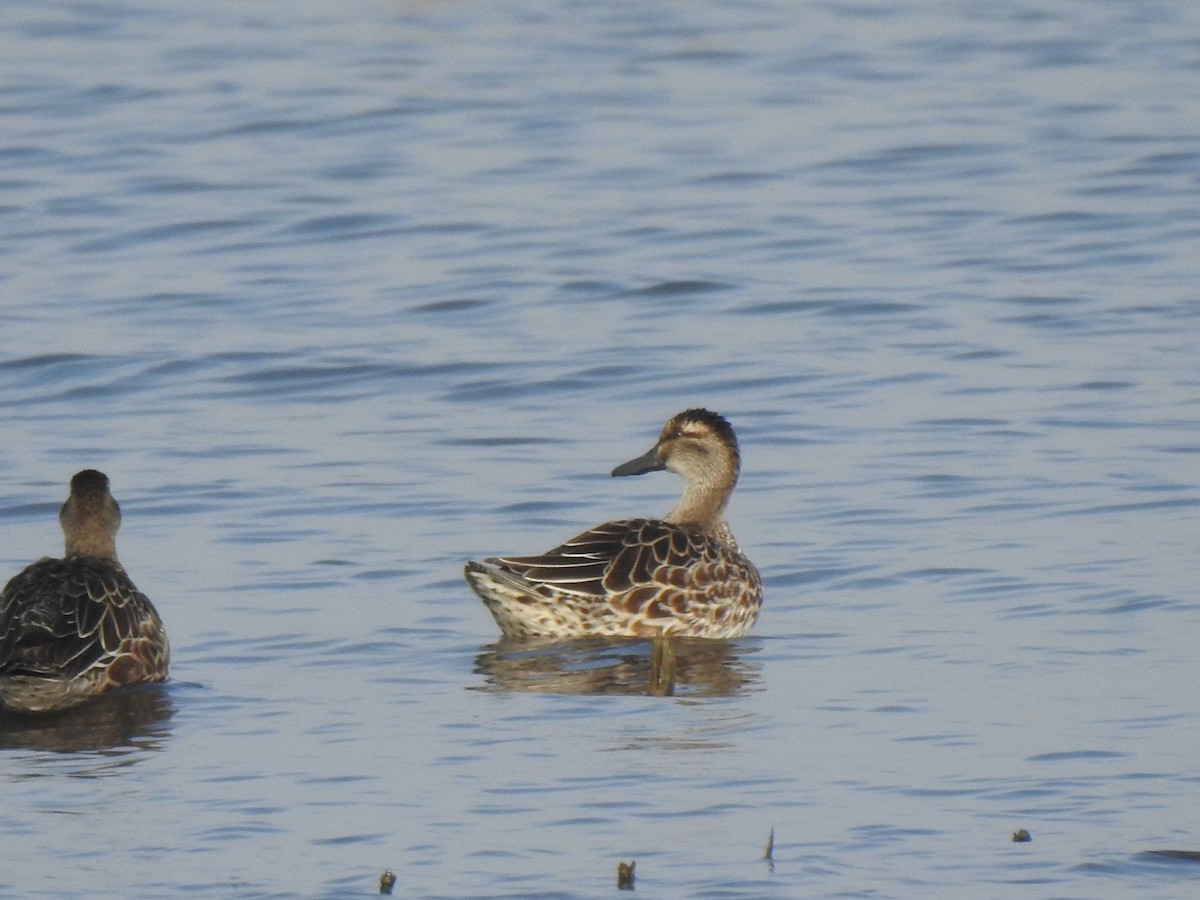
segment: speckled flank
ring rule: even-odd
[[[108,490],[108,478],[95,470],[83,470],[71,480],[71,494],[59,513],[65,540],[64,558],[42,558],[11,579],[0,595],[0,706],[21,712],[43,712],[70,708],[115,687],[143,681],[162,681],[168,676],[169,646],[161,620],[148,598],[139,592],[116,557],[115,535],[120,523],[120,509]]]
[[[614,475],[633,475],[667,468],[684,476],[684,495],[673,511],[661,520],[636,518],[601,524],[538,556],[493,558],[466,564],[465,576],[506,635],[574,637],[589,635],[651,636],[658,633],[726,639],[744,634],[753,626],[762,603],[762,585],[757,570],[736,544],[723,513],[740,471],[740,458],[734,432],[725,419],[706,410],[686,410],[668,421],[653,449],[613,470]]]

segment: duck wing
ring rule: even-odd
[[[758,584],[758,576],[751,565],[738,551],[698,530],[655,519],[626,519],[601,524],[538,556],[493,558],[489,562],[533,585],[544,585],[555,591],[604,598],[631,611],[641,610],[654,615],[646,606],[700,601],[719,602],[743,596],[747,584]],[[667,609],[659,609],[656,614],[671,615]]]
[[[138,590],[120,565],[94,557],[74,557],[64,560],[47,558],[32,564],[8,582],[0,596],[0,676],[22,675],[72,679],[95,667],[106,666],[129,647],[128,642],[143,638],[158,639],[162,625],[148,598]]]

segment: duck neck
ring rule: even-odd
[[[673,510],[664,519],[674,524],[697,528],[718,537],[731,536],[723,514],[727,497],[726,493],[710,483],[689,482],[686,486],[682,498]]]
[[[84,556],[95,557],[116,562],[117,558],[115,542],[115,536],[106,530],[97,528],[93,529],[89,528],[73,532],[65,541],[65,557]]]

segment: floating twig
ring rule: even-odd
[[[385,870],[380,877],[379,894],[391,895],[398,876],[389,870]]]
[[[629,863],[619,862],[617,869],[617,886],[619,890],[634,890],[635,871],[636,861],[630,861]]]

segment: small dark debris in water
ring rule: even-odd
[[[1200,851],[1178,850],[1155,850],[1147,852],[1152,856],[1194,862],[1200,862]]]
[[[391,895],[398,876],[389,870],[385,870],[380,877],[380,881],[379,894]]]
[[[769,871],[774,872],[773,850],[774,846],[774,827],[770,829],[768,840],[764,852],[763,859],[768,862]]]
[[[1020,828],[1012,834],[1011,840],[1014,842],[1023,843],[1031,842],[1032,839],[1030,834],[1025,828]]]
[[[672,696],[674,692],[676,673],[676,659],[675,652],[671,637],[665,635],[660,631],[653,640],[651,658],[651,666],[647,694],[651,696]]]
[[[617,868],[617,886],[619,890],[634,890],[634,886],[636,861],[630,861],[629,863],[619,862]]]

